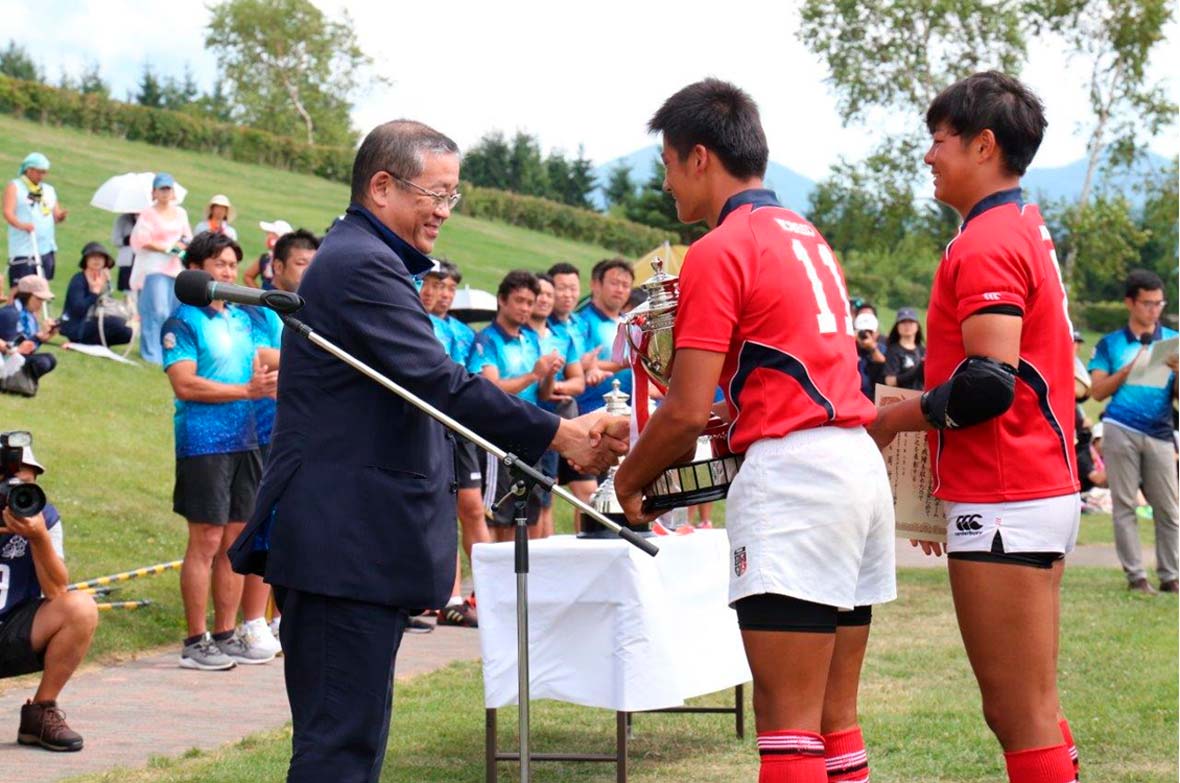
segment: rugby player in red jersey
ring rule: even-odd
[[[1076,751],[1059,705],[1056,681],[1063,558],[1075,545],[1080,509],[1074,452],[1072,327],[1053,243],[1036,206],[1021,200],[1020,179],[1039,147],[1046,124],[1040,100],[1015,78],[991,71],[962,79],[936,96],[925,117],[933,141],[924,159],[934,177],[935,197],[960,213],[964,223],[948,246],[934,278],[927,321],[926,390],[922,397],[884,407],[869,430],[882,447],[899,431],[927,430],[934,471],[934,494],[946,504],[948,569],[957,617],[968,657],[980,687],[985,719],[1002,746],[1011,783],[1067,783],[1076,779]],[[928,554],[940,555],[942,546],[922,543]]]
[[[705,221],[711,230],[688,250],[679,280],[680,296],[674,331],[676,351],[669,390],[614,479],[617,494],[630,520],[642,520],[641,488],[693,447],[708,419],[719,383],[726,393],[718,412],[732,421],[728,443],[746,459],[729,492],[726,524],[731,550],[729,599],[735,608],[754,682],[754,707],[761,761],[760,783],[819,783],[868,780],[868,767],[855,705],[873,605],[895,598],[893,507],[883,460],[863,426],[874,418],[874,407],[861,392],[854,333],[842,271],[826,241],[806,219],[777,203],[774,193],[761,187],[769,153],[756,105],[745,92],[720,80],[708,79],[688,86],[669,98],[648,125],[663,136],[664,188],[673,195],[681,222]]]

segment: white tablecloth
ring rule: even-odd
[[[690,535],[655,538],[661,552],[654,558],[620,540],[580,540],[564,535],[530,543],[529,606],[531,699],[545,698],[621,711],[636,711],[681,706],[687,698],[732,687],[751,679],[741,642],[735,613],[727,606],[727,584],[730,554],[724,530],[699,530]],[[515,575],[512,543],[476,545],[473,566],[478,605],[486,707],[495,708],[517,703]]]

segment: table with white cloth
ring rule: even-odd
[[[690,534],[655,538],[661,552],[653,558],[620,539],[578,539],[570,535],[529,542],[528,610],[530,698],[557,700],[616,711],[616,753],[613,757],[578,754],[533,754],[532,760],[588,760],[617,762],[619,780],[626,779],[626,742],[630,713],[652,711],[734,713],[739,737],[743,732],[741,685],[751,679],[735,615],[727,601],[729,569],[733,567],[725,530],[697,530]],[[487,717],[488,780],[495,780],[495,760],[518,759],[518,754],[498,753],[495,740],[495,710],[517,702],[516,580],[513,543],[478,544],[473,551],[473,573],[477,595]],[[685,708],[685,699],[735,687],[735,706],[723,708]]]

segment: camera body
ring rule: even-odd
[[[863,329],[857,332],[857,336],[859,340],[865,340],[869,338],[872,334],[871,330]]]
[[[43,510],[47,502],[46,494],[37,484],[23,481],[17,476],[22,464],[24,448],[31,445],[32,439],[31,434],[25,431],[0,432],[0,510],[8,507],[15,516],[25,518],[34,516]]]

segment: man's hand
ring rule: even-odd
[[[1177,372],[1180,365],[1180,354],[1171,354],[1165,361],[1166,366],[1173,372]]]
[[[251,378],[246,386],[247,398],[254,400],[266,397],[275,397],[277,392],[278,371],[269,369],[263,364],[260,357],[256,352],[253,362],[253,370]]]
[[[889,416],[885,413],[892,403],[886,400],[884,405],[878,408],[876,418],[865,427],[866,431],[874,441],[880,450],[884,451],[894,439],[897,433],[889,424]]]
[[[30,542],[49,535],[47,530],[43,514],[39,513],[31,517],[18,517],[13,515],[10,508],[5,508],[2,516],[3,526],[0,526],[0,534],[9,533],[21,536]]]
[[[28,356],[35,352],[37,347],[36,343],[30,340],[24,340],[18,346],[17,350],[21,355]]]
[[[533,374],[540,380],[560,370],[564,365],[564,361],[560,355],[554,350],[548,354],[540,357],[534,366],[533,370]]]
[[[601,410],[573,419],[562,419],[551,446],[582,472],[601,473],[614,464],[620,455],[627,453],[629,446],[629,429],[624,429],[618,422],[628,422],[624,417],[607,417]],[[603,418],[608,422],[597,426]]]
[[[614,487],[616,497],[630,525],[637,526],[651,522],[661,516],[661,512],[645,513],[642,508],[643,498],[641,487],[633,487],[626,483],[625,478],[623,484],[618,481],[619,474],[616,473]]]

